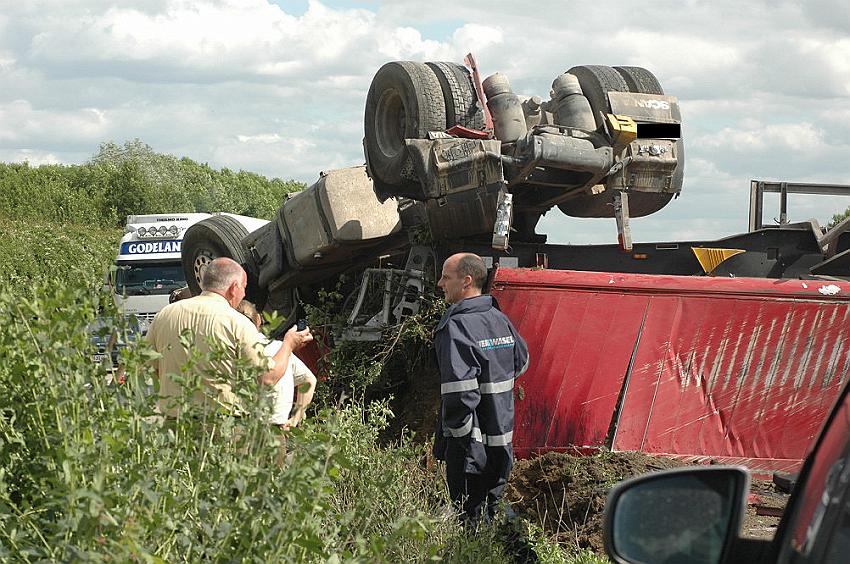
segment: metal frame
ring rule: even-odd
[[[787,224],[787,194],[792,193],[817,195],[850,196],[850,185],[814,184],[800,183],[778,182],[751,180],[749,219],[749,232],[765,228],[762,219],[765,192],[780,194],[780,205],[779,228]],[[828,231],[821,229],[813,219],[812,223],[818,243],[824,253],[828,260],[836,254],[838,238],[842,233],[850,229],[850,215]]]
[[[433,253],[431,249],[422,245],[414,245],[409,253],[405,269],[379,268],[368,268],[364,270],[358,296],[343,333],[343,340],[360,341],[377,341],[382,338],[384,329],[389,327],[391,316],[400,321],[402,317],[416,314],[419,310],[421,297],[424,291],[425,269],[430,260],[433,264]],[[382,301],[381,309],[373,314],[364,325],[354,325],[362,313],[372,278],[383,280]]]
[[[750,232],[765,228],[762,219],[764,202],[763,193],[780,193],[780,213],[779,220],[780,226],[787,224],[787,194],[796,194],[827,195],[850,196],[850,185],[822,184],[751,180],[750,191],[749,226]]]

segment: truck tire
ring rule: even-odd
[[[405,61],[388,62],[380,68],[373,79],[367,97],[364,124],[366,157],[370,176],[390,185],[398,185],[410,180],[412,168],[404,143],[405,139],[425,139],[429,131],[444,131],[446,127],[446,110],[440,83],[433,70],[425,64]]]
[[[630,66],[615,66],[614,69],[623,77],[628,87],[628,92],[663,95],[664,91],[659,82],[652,72],[642,67]]]
[[[193,295],[197,295],[201,291],[200,282],[203,272],[212,260],[221,257],[229,257],[241,265],[246,263],[247,254],[241,240],[248,234],[247,229],[235,219],[228,216],[223,215],[211,217],[193,225],[186,232],[183,239],[181,256],[182,264],[187,283]]]
[[[449,62],[428,62],[427,64],[438,77],[445,103],[447,128],[457,125],[476,130],[483,130],[485,125],[484,114],[477,98],[472,81],[471,74],[465,66]]]
[[[622,76],[628,85],[628,92],[662,95],[665,93],[657,78],[648,70],[642,67],[624,66],[616,66],[615,68]],[[672,191],[676,192],[680,192],[683,185],[684,159],[684,147],[683,140],[681,137],[676,144],[678,164],[673,175],[671,187]]]
[[[569,72],[576,75],[589,102],[597,120],[597,125],[601,124],[601,113],[611,112],[607,96],[608,91],[630,92],[663,95],[664,91],[654,74],[642,67],[626,66],[611,67],[594,65],[574,67]],[[672,179],[671,191],[666,193],[634,192],[629,195],[629,216],[635,218],[653,214],[666,206],[681,189],[683,180],[683,144],[680,138],[677,143],[677,153],[679,162]],[[559,209],[567,215],[575,217],[613,217],[613,192],[607,191],[601,194],[590,196],[582,196],[559,204]]]
[[[629,92],[628,84],[621,74],[611,67],[600,65],[584,65],[573,67],[567,71],[577,77],[582,90],[592,109],[597,127],[602,125],[605,113],[610,113],[610,106],[607,96],[608,91]]]

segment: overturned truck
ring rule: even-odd
[[[629,219],[655,213],[680,194],[683,183],[683,143],[678,101],[665,93],[652,73],[640,67],[576,66],[555,78],[548,99],[514,93],[507,78],[499,72],[481,81],[471,56],[466,64],[390,62],[377,71],[369,90],[365,110],[364,166],[323,172],[316,183],[285,201],[273,221],[253,232],[226,215],[193,225],[184,238],[182,261],[193,292],[204,267],[216,256],[231,256],[249,272],[249,299],[293,322],[321,289],[349,273],[346,338],[379,340],[386,327],[417,311],[422,293],[432,288],[441,260],[458,251],[475,251],[493,267],[489,287],[528,342],[535,361],[515,390],[518,408],[515,448],[521,456],[545,450],[614,448],[686,457],[742,461],[759,468],[792,468],[803,456],[850,367],[850,345],[842,334],[850,318],[850,242],[844,221],[828,233],[813,221],[769,227],[760,225],[764,191],[779,191],[784,208],[788,193],[816,189],[805,185],[753,182],[750,231],[719,240],[657,243],[632,243]],[[554,208],[573,217],[615,218],[618,242],[610,245],[551,245],[535,230],[541,215]],[[846,187],[819,187],[829,193],[846,193]]]

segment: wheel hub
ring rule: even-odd
[[[196,256],[193,265],[193,269],[196,283],[200,286],[202,277],[205,270],[215,257],[207,250],[201,250]]]
[[[394,89],[389,89],[383,93],[378,101],[375,120],[376,124],[376,140],[381,152],[389,158],[397,154],[403,149],[405,133],[406,112],[403,100],[399,92]]]

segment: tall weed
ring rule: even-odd
[[[20,560],[271,561],[325,561],[332,558],[363,562],[420,561],[457,554],[469,549],[451,516],[440,473],[418,466],[419,450],[404,439],[394,448],[380,447],[376,438],[390,415],[385,404],[348,403],[324,409],[287,437],[286,448],[292,459],[283,461],[280,432],[263,421],[264,405],[253,374],[243,367],[238,373],[236,391],[245,398],[249,413],[245,418],[201,411],[168,423],[158,418],[149,388],[154,375],[148,362],[153,354],[142,342],[121,352],[127,379],[122,385],[108,384],[101,368],[90,360],[93,349],[88,328],[98,315],[115,315],[109,296],[95,286],[46,284],[35,285],[32,298],[12,294],[7,287],[0,292],[0,315],[10,321],[0,326],[0,389],[0,554],[0,559]],[[498,554],[500,546],[486,544],[475,549],[477,554]],[[187,395],[193,390],[192,377],[185,380]],[[114,331],[126,331],[119,320]]]
[[[87,225],[63,225],[44,221],[7,219],[0,215],[0,285],[14,288],[16,295],[30,295],[37,284],[47,282],[64,285],[95,282],[101,280],[110,263],[114,260],[122,232],[115,228],[103,228]]]

